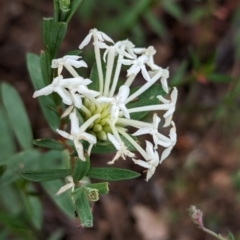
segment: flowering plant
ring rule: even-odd
[[[55,195],[59,195],[71,188],[72,198],[81,222],[82,226],[89,227],[93,225],[92,221],[91,204],[99,199],[99,193],[107,194],[108,190],[108,182],[91,184],[87,177],[110,181],[129,179],[139,176],[139,174],[129,170],[110,167],[99,168],[91,167],[90,160],[91,153],[103,153],[116,152],[115,156],[107,164],[112,164],[119,158],[131,158],[134,163],[146,169],[146,181],[150,179],[154,173],[157,166],[167,158],[176,142],[176,129],[172,118],[175,108],[177,97],[177,88],[169,89],[167,81],[169,74],[168,69],[163,69],[154,62],[155,49],[151,46],[147,48],[137,48],[128,40],[115,42],[104,33],[93,28],[79,46],[84,56],[85,48],[92,40],[95,56],[95,63],[87,64],[78,54],[72,53],[60,58],[55,57],[61,41],[55,42],[51,39],[59,39],[59,35],[63,39],[66,29],[66,24],[55,19],[44,19],[43,25],[45,49],[40,58],[32,54],[28,54],[28,67],[36,90],[33,95],[34,98],[38,97],[44,113],[50,125],[59,134],[59,141],[51,139],[40,139],[35,141],[36,145],[60,150],[67,149],[69,153],[70,163],[69,167],[64,169],[46,169],[39,171],[27,171],[21,173],[22,177],[34,181],[48,181],[66,177],[69,183],[61,187]],[[154,143],[147,140],[141,144],[136,137],[141,135],[150,135]],[[89,78],[82,77],[81,68],[87,68],[90,64],[91,70]],[[163,120],[163,128],[169,129],[168,137],[159,132],[159,124]],[[144,82],[141,86],[132,87],[141,77]],[[144,120],[149,113],[153,114],[150,122]],[[158,115],[158,111],[163,113],[162,120]],[[37,72],[36,65],[40,66],[41,72]],[[135,132],[131,133],[130,128],[136,128]],[[164,97],[170,93],[170,100]],[[159,157],[160,145],[163,149]],[[121,77],[127,77],[122,82]],[[67,129],[70,122],[70,131]]]

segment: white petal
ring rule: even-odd
[[[82,139],[89,142],[91,144],[96,144],[97,141],[95,136],[91,134],[84,132],[85,133],[81,133],[81,139]]]
[[[69,115],[72,111],[74,107],[74,105],[72,105],[68,107],[61,116],[61,118],[63,118]]]
[[[118,97],[119,95],[121,98],[121,102],[125,102],[125,101],[128,97],[130,92],[130,88],[128,86],[124,85],[122,85],[119,89]]]
[[[132,74],[137,75],[141,69],[140,67],[136,65],[132,65],[127,71],[127,76],[130,76]]]
[[[100,32],[104,40],[110,42],[114,43],[114,41],[107,35],[103,32]]]
[[[58,93],[62,99],[63,100],[63,104],[64,103],[67,105],[72,105],[72,101],[70,93],[65,89],[61,87],[55,87],[54,91]]]
[[[123,114],[125,118],[130,119],[130,115],[125,105],[124,104],[120,104],[119,107],[123,113]]]
[[[69,183],[65,185],[59,189],[59,191],[54,195],[59,195],[64,192],[73,187],[75,185],[73,183]]]
[[[121,145],[114,136],[115,135],[113,135],[109,133],[106,135],[108,136],[108,140],[112,143],[117,150],[120,150],[121,149]]]
[[[92,33],[90,32],[85,38],[80,45],[79,48],[80,49],[84,48],[90,41],[92,37]]]
[[[82,61],[76,61],[71,59],[67,59],[65,63],[65,65],[70,65],[76,68],[84,67],[87,68],[88,67],[85,61],[81,60]]]
[[[75,107],[79,108],[79,110],[82,106],[82,100],[80,96],[81,95],[74,93],[76,94],[72,94],[73,99]]]
[[[132,159],[134,163],[138,165],[148,169],[152,167],[151,166],[148,162],[142,160],[138,160]]]
[[[138,129],[135,133],[131,134],[134,136],[138,136],[146,134],[150,134],[150,132],[149,128],[142,128]]]
[[[116,105],[112,105],[111,110],[111,118],[114,122],[118,119],[119,115],[119,107]]]
[[[71,134],[74,135],[80,134],[79,121],[78,117],[77,116],[76,111],[75,113],[76,109],[74,112],[71,113],[69,117],[71,122]]]
[[[172,146],[167,148],[162,152],[160,163],[162,163],[162,161],[166,159],[169,155],[173,147]]]
[[[68,139],[73,140],[73,136],[66,132],[58,129],[56,131],[63,137]]]
[[[145,65],[144,64],[141,68],[142,71],[141,72],[145,80],[150,81],[151,81],[151,79],[146,69]]]
[[[51,85],[49,85],[41,89],[34,92],[33,97],[34,98],[44,95],[48,95],[52,93],[54,89],[55,88]]]
[[[154,167],[150,168],[147,172],[146,181],[148,181],[153,175],[156,169],[156,167]]]
[[[86,159],[84,155],[84,151],[82,143],[77,139],[75,139],[74,142],[75,147],[78,154],[78,157],[83,161],[87,160]]]

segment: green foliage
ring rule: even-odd
[[[37,182],[41,182],[50,181],[63,178],[68,176],[71,174],[71,170],[69,169],[45,169],[47,170],[42,170],[30,171],[20,172],[19,175],[27,180]]]
[[[119,168],[109,167],[107,168],[94,167],[90,168],[86,175],[87,176],[91,178],[99,179],[104,180],[111,181],[115,181],[131,179],[135,178],[140,176],[140,174],[136,172],[129,170]]]
[[[42,147],[48,148],[53,150],[57,150],[59,151],[64,150],[64,145],[60,142],[53,139],[49,139],[47,138],[45,139],[39,139],[33,140],[33,144],[37,146]]]
[[[32,148],[32,134],[30,122],[27,115],[25,108],[21,99],[19,95],[15,89],[7,83],[3,83],[1,86],[3,104],[7,113],[7,116],[12,128],[21,147],[25,150]]]
[[[80,160],[82,159],[76,158],[75,159],[75,163],[73,173],[73,178],[74,182],[78,182],[80,180],[85,176],[88,171],[90,167],[90,163],[89,156],[88,158],[87,156],[85,161]]]
[[[228,240],[235,240],[235,239],[232,233],[230,231],[228,234]]]
[[[100,194],[107,194],[109,192],[108,183],[109,182],[101,182],[103,183],[99,183],[87,184],[85,186],[86,188],[97,189]]]
[[[92,227],[93,225],[93,217],[91,209],[89,204],[87,195],[83,188],[81,188],[78,190],[78,194],[76,195],[75,196],[74,201],[75,199],[75,204],[78,215],[79,218],[83,227]]]
[[[65,36],[67,28],[67,24],[63,22],[55,22],[54,19],[50,18],[46,19],[45,17],[43,20],[43,42],[45,46],[45,48],[49,53],[52,60],[56,55],[63,40]]]
[[[46,86],[43,79],[42,76],[40,64],[40,59],[37,55],[29,53],[27,55],[27,63],[28,69],[31,79],[33,85],[35,90],[38,90]],[[50,110],[50,106],[54,106],[55,110],[57,107],[51,95],[47,96],[39,97],[38,100],[39,102],[44,115],[49,125],[52,129],[54,131],[58,128],[60,120],[59,117],[54,111]]]

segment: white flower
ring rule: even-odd
[[[33,98],[35,98],[44,95],[48,95],[52,93],[53,92],[57,92],[60,96],[65,104],[67,105],[71,105],[72,103],[71,95],[70,94],[65,88],[60,85],[62,84],[60,84],[63,79],[64,78],[60,75],[61,76],[56,77],[51,84],[41,89],[34,92]]]
[[[66,177],[69,183],[68,183],[60,188],[59,191],[54,195],[59,195],[71,188],[72,188],[72,191],[74,191],[75,183],[74,185],[73,178],[71,176],[67,176],[69,177]]]
[[[84,127],[79,127],[79,121],[75,111],[69,115],[71,123],[71,134],[68,133],[64,131],[60,130],[57,129],[57,132],[62,136],[73,141],[79,157],[81,160],[85,161],[86,159],[84,155],[84,151],[82,143],[81,144],[80,140],[84,140],[89,142],[91,147],[91,145],[96,143],[96,137],[84,131],[86,130],[82,128]],[[95,118],[94,121],[96,118],[95,116]]]
[[[82,42],[79,47],[81,49],[85,47],[90,41],[93,36],[94,38],[94,42],[100,41],[101,42],[105,41],[112,42],[113,44],[113,40],[108,36],[104,33],[100,31],[99,31],[96,29],[92,29]]]
[[[113,144],[117,151],[117,153],[112,161],[109,161],[108,164],[113,164],[115,161],[116,160],[120,157],[121,157],[125,160],[127,156],[131,158],[132,158],[136,155],[135,154],[129,151],[122,141],[117,141],[117,139],[112,134],[108,133],[108,140]]]
[[[87,64],[82,60],[79,61],[78,59],[82,58],[79,56],[71,55],[67,55],[62,58],[54,59],[53,58],[51,67],[54,68],[58,68],[58,75],[60,75],[63,69],[63,67],[66,67],[68,70],[72,68],[71,67],[79,68],[82,67],[87,67]],[[70,72],[71,74],[71,69]]]
[[[72,97],[73,103],[77,108],[81,108],[82,104],[81,96],[78,94],[81,94],[85,96],[93,97],[93,98],[99,95],[99,93],[95,91],[91,90],[90,90],[85,86],[93,82],[89,79],[85,79],[79,76],[80,77],[66,79],[65,80],[60,82],[60,86],[61,86],[68,89],[70,92]]]
[[[171,95],[171,101],[167,100],[161,96],[157,96],[158,99],[165,104],[169,106],[167,111],[163,116],[165,119],[165,123],[163,127],[168,127],[171,123],[172,117],[175,110],[176,104],[178,93],[177,89],[178,88],[174,87],[172,92]]]
[[[160,163],[162,163],[162,161],[166,159],[169,155],[174,146],[175,146],[177,138],[176,129],[174,122],[171,122],[173,127],[170,130],[170,134],[169,134],[171,142],[171,145],[162,152]]]
[[[153,138],[153,140],[155,144],[155,149],[157,149],[157,146],[160,145],[164,147],[168,147],[172,144],[171,143],[170,139],[159,133],[158,128],[159,122],[160,124],[160,119],[157,115],[156,112],[153,116],[153,122],[151,126],[152,127],[145,127],[141,128],[131,135],[136,136],[137,136],[145,134],[151,134]]]
[[[101,97],[96,100],[100,103],[109,103],[112,105],[111,108],[111,119],[115,121],[118,119],[120,109],[123,113],[124,117],[129,118],[130,118],[130,116],[126,107],[125,104],[126,99],[127,99],[130,92],[130,90],[128,86],[122,85],[119,89],[119,90],[118,94],[114,97]]]
[[[141,160],[137,160],[133,159],[134,163],[139,165],[148,169],[147,172],[146,181],[147,181],[151,178],[155,171],[155,170],[159,163],[159,156],[157,152],[157,151],[154,150],[153,147],[152,143],[148,141],[146,141],[146,153],[147,157],[146,161]]]
[[[137,75],[141,70],[141,72],[145,80],[150,81],[151,81],[151,79],[146,69],[146,68],[145,64],[147,63],[149,58],[145,55],[142,55],[137,58],[138,59],[130,60],[123,59],[122,62],[125,65],[132,65],[127,71],[127,76],[133,75]]]

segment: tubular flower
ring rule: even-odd
[[[117,152],[115,157],[107,163],[112,164],[119,158],[130,158],[137,164],[147,169],[147,175],[146,180],[150,179],[159,163],[168,157],[177,140],[176,129],[172,116],[175,110],[177,98],[177,88],[169,89],[167,80],[169,76],[169,71],[158,66],[154,61],[155,50],[152,45],[147,48],[138,48],[128,40],[119,41],[114,44],[113,40],[104,33],[93,28],[79,46],[81,50],[92,41],[92,45],[94,50],[96,66],[93,63],[90,77],[86,78],[79,75],[82,70],[76,71],[76,68],[87,67],[86,63],[78,56],[73,56],[69,55],[52,61],[52,68],[57,68],[58,75],[51,84],[35,92],[34,97],[48,95],[54,92],[58,93],[62,100],[66,105],[70,105],[63,113],[62,117],[69,118],[71,127],[69,133],[60,128],[56,130],[62,137],[72,141],[81,160],[85,161],[85,147],[90,156],[91,151],[106,147]],[[146,140],[146,151],[135,137],[146,134],[151,134],[154,144]],[[159,125],[161,120],[157,113],[160,111],[164,119],[164,127],[169,129],[169,136],[162,135]],[[130,88],[133,82],[140,77],[146,80],[140,87]],[[72,76],[72,78],[65,78],[61,75],[64,66]],[[147,122],[143,120],[148,113],[153,114],[153,118],[152,122]],[[142,157],[143,160],[136,160],[136,156],[134,152],[138,152]],[[132,135],[129,131],[130,127],[137,128]],[[120,82],[120,76],[126,76],[126,80]],[[159,151],[163,153],[159,157]],[[166,95],[170,92],[170,96]],[[70,184],[66,186],[70,188]]]

